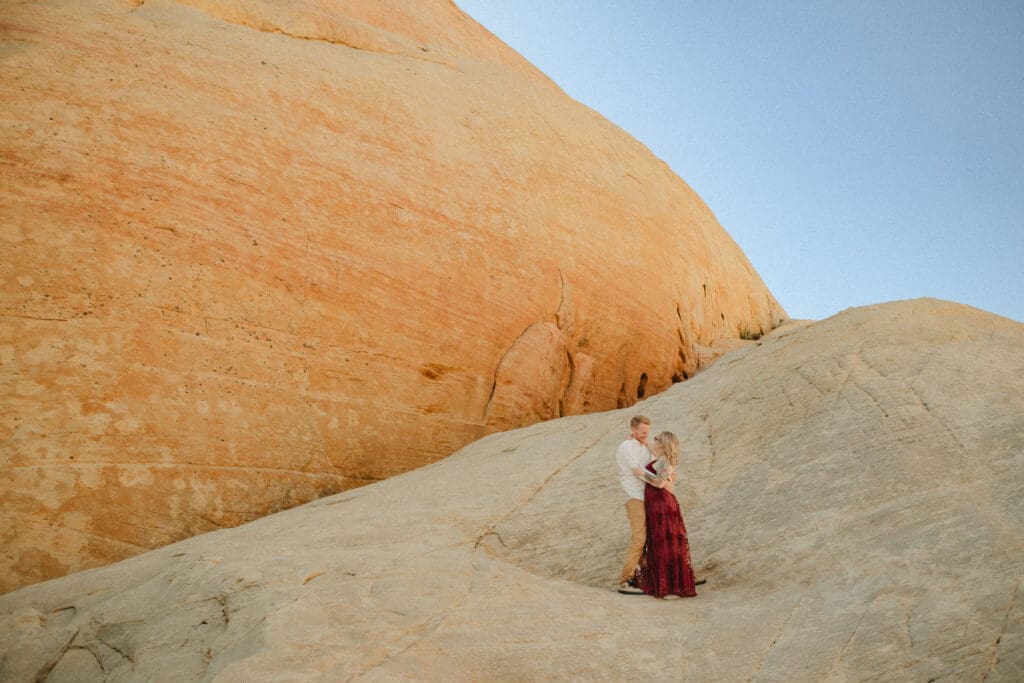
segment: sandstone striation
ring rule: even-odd
[[[1024,482],[1024,325],[973,309],[929,299],[852,309],[821,323],[782,326],[756,344],[729,354],[695,378],[627,410],[564,418],[483,438],[440,463],[226,530],[201,535],[116,564],[29,587],[0,597],[0,679],[150,680],[174,670],[182,680],[383,680],[1020,680],[1024,675],[1024,513],[1020,495]],[[612,461],[615,448],[638,409],[681,437],[684,446],[679,489],[698,574],[709,580],[694,599],[668,601],[616,594],[612,586],[629,535]]]
[[[626,406],[696,372],[715,340],[775,327],[785,315],[741,252],[690,188],[641,144],[578,102],[449,2],[153,0],[89,0],[72,4],[41,0],[0,4],[0,405],[1,591],[113,560],[383,478],[439,459],[487,433],[557,417]]]

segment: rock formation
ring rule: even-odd
[[[717,339],[775,327],[785,314],[708,209],[683,181],[633,138],[560,91],[550,80],[447,1],[272,2],[91,0],[72,3],[5,2],[0,13],[0,237],[3,247],[0,342],[2,419],[0,591],[110,561],[427,464],[492,431],[631,403],[697,371],[702,351]]]
[[[226,530],[205,534],[113,565],[28,587],[0,598],[0,679],[36,680],[48,673],[56,680],[148,680],[172,669],[183,679],[221,680],[425,680],[1020,680],[1024,674],[1024,508],[1024,325],[976,310],[929,299],[850,310],[821,323],[783,326],[752,346],[731,353],[694,378],[627,410],[565,418],[483,438],[440,463]],[[680,436],[684,446],[678,488],[699,575],[709,580],[694,599],[671,601],[617,594],[612,587],[629,534],[611,456],[637,410]]]

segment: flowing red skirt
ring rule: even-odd
[[[690,557],[687,533],[678,503],[674,495],[666,490],[647,485],[645,492],[645,506],[647,538],[639,569],[640,575],[640,587],[645,593],[659,598],[667,595],[696,596],[695,578]]]

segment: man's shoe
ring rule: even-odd
[[[619,583],[618,592],[622,594],[637,595],[643,594],[643,591],[639,587],[635,579],[631,579],[628,581]]]
[[[695,582],[694,586],[698,586],[703,585],[707,583],[707,579],[701,579],[696,581]]]

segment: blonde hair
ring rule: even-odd
[[[681,446],[677,437],[672,432],[664,431],[654,437],[654,441],[658,442],[662,447],[663,451],[663,455],[668,463],[674,468],[677,464],[681,450]]]
[[[637,415],[631,419],[630,424],[631,429],[637,428],[641,424],[651,425],[651,420],[647,417],[643,415]]]

